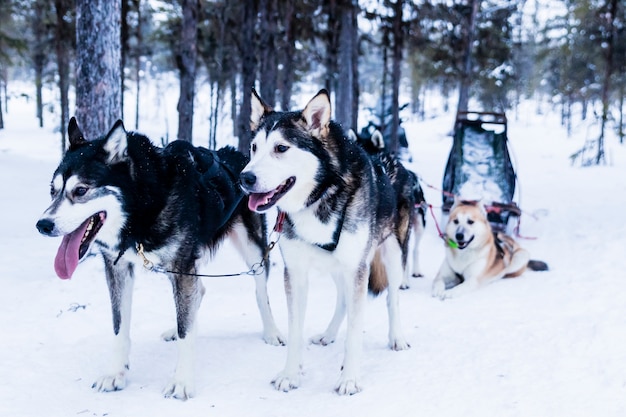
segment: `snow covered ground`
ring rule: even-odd
[[[567,139],[555,112],[537,116],[532,105],[509,123],[509,137],[517,162],[522,210],[522,235],[535,238],[520,241],[534,257],[548,262],[551,271],[540,273],[528,272],[518,279],[499,281],[475,293],[443,302],[430,296],[430,287],[444,254],[431,217],[421,247],[425,278],[411,280],[411,288],[400,295],[403,327],[412,349],[396,353],[387,348],[387,316],[384,296],[368,301],[362,373],[363,393],[343,398],[332,392],[343,356],[343,327],[336,343],[326,347],[307,346],[301,387],[289,393],[277,392],[268,382],[283,367],[287,348],[264,345],[260,335],[261,324],[254,298],[254,282],[249,278],[206,278],[207,291],[199,316],[197,379],[197,396],[186,402],[164,399],[160,393],[172,374],[176,359],[176,344],[161,342],[159,335],[175,323],[170,284],[164,276],[141,271],[136,281],[133,311],[131,365],[128,388],[114,393],[94,393],[90,384],[106,370],[112,333],[109,300],[100,259],[92,257],[81,264],[70,282],[56,278],[52,261],[61,240],[40,236],[34,224],[48,204],[49,181],[60,157],[58,136],[49,128],[35,128],[34,105],[23,98],[13,98],[0,135],[0,331],[4,336],[0,346],[0,416],[267,416],[503,416],[626,416],[626,223],[623,216],[626,191],[626,147],[608,139],[610,165],[586,168],[571,167],[568,156],[589,136],[586,125],[577,126],[573,137]],[[405,124],[417,171],[426,182],[439,187],[451,141],[452,114],[423,122],[409,121]],[[332,314],[335,294],[331,278],[319,270],[311,280],[305,333],[310,336],[324,329]],[[286,310],[278,251],[272,255],[276,263],[270,281],[270,298],[278,324],[286,334]],[[206,267],[207,272],[234,272],[246,267],[227,244]],[[427,188],[427,199],[435,206],[441,203],[437,190]]]

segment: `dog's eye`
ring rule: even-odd
[[[277,153],[282,153],[286,152],[289,148],[288,146],[281,144],[277,145],[276,144],[275,151]]]
[[[454,219],[453,222],[456,226],[457,225],[459,224],[459,220],[458,219]]]
[[[73,193],[75,197],[81,197],[85,195],[87,193],[88,189],[89,188],[82,186],[80,186],[75,188]]]
[[[470,219],[469,218],[467,222],[470,226],[471,225],[474,223],[474,220]]]

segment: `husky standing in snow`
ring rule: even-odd
[[[153,262],[166,272],[172,283],[177,316],[177,328],[166,337],[178,340],[179,358],[174,377],[164,390],[165,396],[186,399],[194,394],[194,348],[196,328],[196,314],[205,290],[196,274],[203,254],[213,254],[224,239],[230,238],[250,267],[261,260],[266,246],[264,218],[246,209],[247,199],[240,190],[238,179],[240,171],[249,160],[230,146],[214,151],[192,146],[189,142],[175,141],[164,148],[156,147],[143,135],[127,131],[119,120],[106,135],[96,140],[86,140],[73,117],[68,128],[70,146],[53,176],[51,184],[52,203],[36,224],[43,235],[63,237],[55,262],[55,270],[60,278],[67,279],[72,276],[80,261],[92,245],[101,252],[111,299],[115,340],[110,370],[92,385],[99,391],[113,391],[125,388],[129,364],[130,339],[129,332],[134,269],[145,260]],[[283,338],[275,326],[268,300],[265,273],[255,276],[257,288],[257,300],[263,322],[265,342],[272,344],[284,344]]]
[[[322,89],[301,111],[273,111],[254,91],[252,95],[251,128],[253,132],[250,161],[240,175],[243,189],[249,194],[249,209],[262,213],[275,205],[284,216],[283,232],[279,242],[285,265],[284,274],[289,316],[288,353],[285,367],[272,381],[277,390],[288,391],[300,385],[303,348],[303,323],[307,300],[308,272],[315,267],[330,272],[337,286],[337,304],[335,313],[326,331],[312,340],[324,345],[333,342],[347,312],[347,328],[344,359],[341,374],[335,389],[340,394],[354,394],[360,391],[359,359],[361,355],[365,303],[368,290],[375,295],[388,288],[389,345],[394,351],[410,348],[401,331],[398,307],[399,287],[405,272],[403,268],[403,249],[400,239],[406,231],[401,230],[402,220],[395,203],[393,187],[383,165],[369,157],[359,145],[347,138],[341,126],[330,119],[331,108],[328,92]]]

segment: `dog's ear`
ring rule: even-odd
[[[372,135],[371,140],[372,144],[379,150],[383,150],[385,147],[384,139],[382,134],[377,128]]]
[[[75,117],[72,117],[68,124],[68,135],[70,146],[70,148],[74,148],[83,144],[87,142],[86,141],[82,132],[79,127]]]
[[[347,133],[347,137],[351,142],[358,143],[358,138],[356,134],[353,129],[348,129]]]
[[[257,93],[253,87],[251,97],[251,105],[250,124],[250,128],[253,132],[257,130],[263,117],[264,116],[272,111],[273,109],[265,103]]]
[[[106,137],[104,147],[109,156],[108,162],[112,164],[119,162],[125,159],[127,154],[127,133],[124,127],[122,120],[118,120],[113,126]]]
[[[316,96],[311,99],[302,112],[302,115],[306,123],[309,130],[313,136],[322,137],[326,135],[331,115],[331,108],[329,95],[327,90],[323,89],[318,92]]]

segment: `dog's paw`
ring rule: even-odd
[[[174,380],[164,388],[163,392],[164,398],[173,398],[185,401],[194,396],[195,392],[193,384],[187,383],[180,381]]]
[[[167,342],[176,341],[178,338],[178,334],[176,328],[171,328],[173,329],[169,329],[161,334],[161,338],[165,341]]]
[[[92,384],[92,388],[100,392],[108,392],[121,390],[126,387],[126,372],[121,372],[111,375],[106,375],[101,377]]]
[[[335,392],[340,395],[353,395],[358,393],[362,391],[361,387],[358,383],[356,378],[346,378],[342,377],[338,382],[335,388]]]
[[[390,349],[397,351],[407,350],[410,349],[410,345],[404,338],[400,337],[396,337],[392,339],[391,338],[389,345]]]
[[[264,343],[275,346],[285,346],[286,344],[286,338],[277,330],[273,331],[264,332],[263,336],[263,340],[266,342]]]
[[[310,338],[310,343],[323,346],[326,346],[335,342],[335,335],[333,335],[326,333],[321,333]]]
[[[417,271],[415,271],[412,273],[412,277],[417,278],[421,278],[425,276],[421,273],[422,272]]]
[[[410,288],[410,287],[408,279],[403,279],[399,287],[401,290],[405,290]]]
[[[438,298],[442,299],[442,300],[446,298],[445,295],[446,291],[445,284],[442,280],[434,280],[431,292],[432,297]]]
[[[297,373],[290,373],[286,371],[283,371],[276,376],[271,382],[275,389],[285,392],[298,388],[300,384],[300,375]]]

